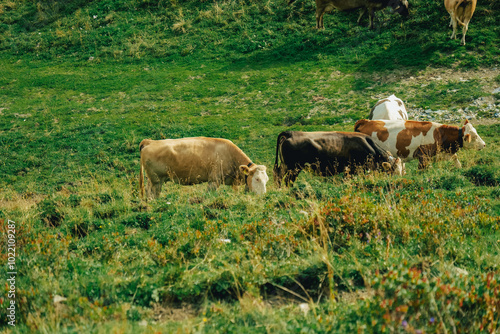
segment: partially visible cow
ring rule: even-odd
[[[265,193],[268,179],[265,166],[254,164],[243,151],[230,141],[226,139],[199,137],[188,138],[157,140],[144,139],[140,144],[141,165],[140,174],[140,183],[141,195],[144,196],[144,169],[148,178],[147,193],[147,198],[158,198],[163,183],[170,180],[183,185],[188,185],[208,182],[211,189],[223,184],[236,186],[244,182],[250,191],[260,194]]]
[[[307,168],[319,175],[326,176],[333,175],[344,172],[356,172],[367,169],[372,170],[382,170],[402,176],[401,160],[392,156],[367,135],[349,132],[311,132],[287,131],[279,134],[277,139],[276,156],[273,172],[276,183],[280,186],[282,179],[286,185],[292,185],[301,170]]]
[[[400,99],[395,96],[396,95],[392,95],[384,99],[379,100],[371,110],[369,117],[369,119],[374,120],[408,120],[408,116],[406,108],[404,102]]]
[[[375,11],[390,7],[396,12],[404,16],[408,15],[408,0],[316,0],[316,20],[318,29],[324,29],[323,20],[323,15],[327,12],[331,11],[335,8],[341,11],[360,9],[362,9],[361,13],[358,19],[358,25],[362,17],[367,10],[369,14],[369,26],[372,30],[374,26],[373,24],[375,13]],[[296,0],[290,0],[289,4],[293,3]]]
[[[419,160],[419,169],[425,168],[432,157],[440,155],[447,159],[453,160],[457,168],[462,167],[456,154],[460,148],[481,150],[485,147],[485,143],[477,133],[476,129],[466,120],[463,127],[445,125],[433,122],[392,120],[360,120],[356,122],[354,130],[369,135],[376,142],[389,151],[395,156],[401,157],[404,161],[415,159]]]
[[[450,15],[450,24],[453,28],[453,32],[450,39],[455,39],[458,24],[462,25],[462,37],[461,44],[465,46],[465,36],[468,29],[468,25],[472,17],[476,7],[477,0],[444,0],[444,5],[446,9]]]

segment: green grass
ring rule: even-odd
[[[498,2],[481,1],[470,25],[465,48],[449,38],[448,17],[441,4],[414,0],[408,21],[383,10],[374,31],[356,25],[357,13],[334,13],[325,17],[325,31],[314,30],[314,2],[297,0],[292,7],[277,1],[106,1],[5,1],[0,6],[0,220],[3,233],[9,218],[16,222],[17,270],[17,326],[11,329],[6,322],[6,295],[0,296],[0,327],[14,332],[125,333],[152,332],[346,332],[491,332],[498,329],[500,224],[499,123],[491,112],[483,112],[472,122],[487,145],[483,151],[459,151],[463,169],[454,169],[451,162],[436,162],[426,171],[417,171],[416,161],[408,163],[406,177],[372,174],[321,179],[304,172],[292,188],[278,188],[270,181],[266,195],[260,197],[224,186],[209,192],[206,184],[188,187],[166,183],[159,199],[145,203],[139,198],[139,143],[143,138],[220,137],[231,139],[257,163],[266,165],[271,175],[277,135],[284,130],[352,130],[356,120],[367,117],[375,101],[394,93],[411,108],[463,110],[479,97],[499,101],[490,92],[498,86]],[[7,252],[1,252],[2,265],[7,262]],[[67,300],[54,302],[55,295]]]

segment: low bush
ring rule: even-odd
[[[488,166],[481,166],[477,165],[479,166],[474,166],[469,169],[465,172],[465,176],[469,178],[473,182],[477,185],[482,186],[489,186],[494,187],[500,185],[500,175],[497,169],[493,169],[492,167]]]

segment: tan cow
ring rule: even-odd
[[[450,24],[453,28],[453,32],[450,38],[455,40],[458,23],[462,26],[462,37],[461,44],[465,46],[465,36],[468,29],[468,25],[472,17],[476,7],[477,0],[444,0],[444,4],[446,9],[450,15]]]
[[[144,169],[148,178],[148,184],[146,190],[148,198],[158,198],[163,183],[169,180],[184,185],[189,185],[208,182],[211,189],[215,189],[221,184],[236,186],[244,182],[249,190],[259,194],[265,193],[268,179],[265,166],[254,164],[243,151],[227,139],[200,137],[187,138],[158,140],[144,139],[140,144],[141,163],[140,176],[140,182],[141,196],[144,196]]]
[[[358,120],[355,125],[355,131],[369,135],[377,143],[389,151],[392,155],[400,157],[405,161],[415,159],[419,159],[419,169],[425,168],[432,157],[439,155],[444,158],[453,160],[457,168],[461,168],[461,164],[456,154],[460,148],[481,150],[485,147],[485,143],[478,134],[475,128],[466,120],[463,127],[452,126],[433,122],[400,120]]]

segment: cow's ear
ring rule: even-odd
[[[249,167],[245,165],[240,165],[239,168],[241,172],[245,175],[249,175]]]
[[[384,169],[384,170],[388,171],[386,170],[391,170],[391,164],[388,162],[383,162],[382,165]]]
[[[470,143],[472,139],[470,134],[466,134],[464,137],[464,141],[468,141],[466,142]]]
[[[464,123],[464,126],[469,123],[468,119],[466,119]]]

